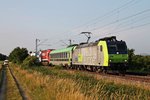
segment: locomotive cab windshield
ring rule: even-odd
[[[125,42],[121,41],[116,41],[114,42],[113,40],[112,42],[108,42],[108,53],[111,54],[118,54],[116,53],[121,54],[127,54],[127,47]]]

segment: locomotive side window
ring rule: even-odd
[[[100,47],[100,50],[102,53],[103,49],[102,44]]]

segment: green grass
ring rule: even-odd
[[[39,77],[45,77],[50,76],[48,77],[52,78],[51,83],[52,81],[61,80],[71,80],[72,83],[75,84],[74,89],[77,90],[78,93],[83,94],[84,94],[85,97],[90,97],[93,99],[100,99],[98,100],[105,99],[124,99],[124,100],[129,99],[133,100],[136,99],[140,100],[140,99],[144,100],[148,100],[150,97],[150,90],[147,90],[133,86],[118,84],[113,83],[115,82],[107,82],[104,80],[98,80],[93,77],[93,76],[86,73],[77,72],[72,74],[64,71],[60,68],[54,68],[36,67],[22,67],[23,70],[27,70],[30,74],[37,72],[35,73],[39,73],[42,75]],[[34,88],[37,89],[35,95],[39,94],[45,90],[45,89],[42,88],[46,88],[45,87],[40,85]],[[68,83],[63,84],[65,85],[66,84],[70,85],[69,81]],[[61,88],[64,87],[65,86],[61,86]],[[71,88],[66,88],[69,89]],[[66,89],[65,92],[67,91]],[[68,90],[71,91],[73,90]],[[54,89],[53,91],[55,91]]]
[[[0,65],[3,64],[4,61],[0,61]]]
[[[8,71],[8,66],[6,69],[7,82],[6,89],[6,99],[9,100],[22,100],[22,98],[20,94],[16,84],[9,70]]]

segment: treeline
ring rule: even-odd
[[[128,50],[129,57],[128,61],[129,65],[129,69],[131,70],[135,70],[143,72],[147,72],[150,73],[150,56],[146,55],[148,56],[139,55],[135,55],[134,51],[135,53],[135,50],[133,49],[129,49],[131,50]]]
[[[8,57],[5,55],[0,53],[0,58],[1,62],[2,60],[6,60]]]
[[[9,57],[9,61],[11,61],[11,62],[19,64],[25,66],[32,66],[39,65],[38,60],[37,62],[38,58],[34,56],[30,56],[28,53],[28,50],[25,48],[16,47],[10,54]]]
[[[10,54],[9,57],[9,59],[11,62],[21,64],[28,55],[28,50],[25,48],[16,47]]]

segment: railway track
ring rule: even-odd
[[[76,71],[80,71],[84,73],[86,73],[90,75],[91,75],[95,76],[93,75],[97,76],[98,79],[100,79],[98,77],[102,77],[106,79],[106,78],[110,78],[108,79],[112,78],[112,80],[115,79],[113,80],[118,79],[126,81],[141,82],[139,83],[148,84],[150,87],[150,76],[149,75],[145,76],[141,75],[133,75],[127,74],[124,76],[117,74],[107,73],[107,74],[95,72],[92,72],[88,70],[81,70],[69,69],[65,69],[64,67],[64,71],[72,73]],[[46,67],[49,68],[53,68],[51,67]]]
[[[133,81],[146,82],[146,83],[150,83],[150,76],[125,75],[123,78],[125,79],[133,80]],[[122,78],[122,77],[121,78]]]
[[[150,83],[150,76],[145,76],[135,75],[131,75],[127,74],[123,76],[118,74],[114,74],[110,73],[106,74],[101,73],[91,72],[87,71],[90,73],[97,74],[99,74],[103,76],[117,78],[127,80],[139,82],[146,83]]]
[[[3,84],[1,86],[1,90],[2,94],[0,95],[4,98],[0,98],[0,99],[4,100],[8,97],[9,99],[9,95],[6,95],[10,93],[6,93],[12,91],[14,92],[15,91],[18,96],[19,98],[20,96],[20,99],[24,100],[28,100],[28,99],[24,91],[21,86],[21,84],[19,84],[19,82],[15,76],[14,75],[12,69],[8,66],[3,66],[2,71],[3,69],[3,75],[2,80],[3,78],[2,82]],[[12,84],[12,86],[9,85]],[[10,88],[11,87],[13,88]]]
[[[129,81],[127,80],[131,81],[140,82],[145,84],[145,83],[150,85],[150,76],[149,75],[145,76],[141,75],[133,75],[127,74],[124,76],[117,74],[107,73],[107,74],[95,72],[92,72],[88,70],[89,71],[85,70],[81,70],[82,72],[87,73],[92,75],[96,75],[101,76],[105,78],[111,78],[109,77],[114,78],[116,78],[124,80],[125,80]],[[66,70],[73,71],[77,71],[74,69],[64,69]]]
[[[133,81],[145,83],[150,83],[150,76],[145,76],[131,75],[127,75],[127,74],[124,76],[111,74],[100,74],[100,75],[108,77],[112,77],[121,79]]]

